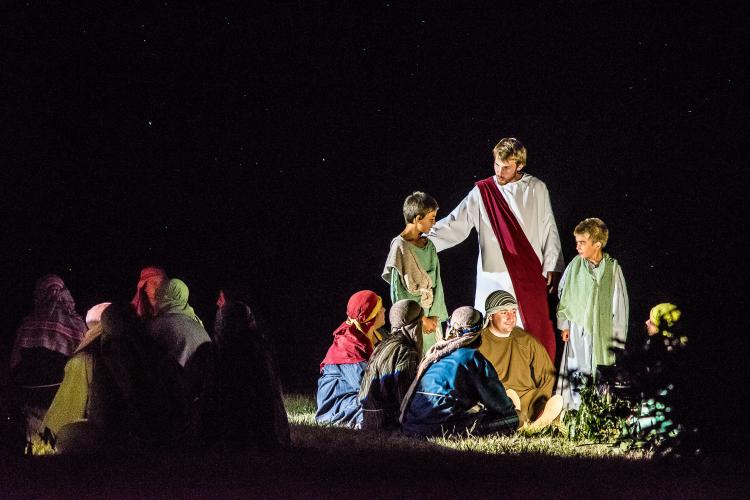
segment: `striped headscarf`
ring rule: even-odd
[[[11,356],[10,365],[13,369],[21,360],[21,349],[40,347],[57,352],[69,357],[79,344],[86,330],[86,324],[75,309],[75,303],[70,293],[61,278],[55,275],[47,275],[37,281],[34,292],[34,309],[32,313],[24,318],[18,329]]]
[[[517,302],[513,295],[508,292],[502,290],[498,290],[491,293],[487,298],[485,304],[485,317],[484,326],[486,327],[489,323],[493,314],[500,311],[517,308]]]

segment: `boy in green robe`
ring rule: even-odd
[[[410,299],[420,304],[423,309],[423,354],[438,340],[442,340],[442,322],[448,319],[440,273],[440,267],[435,245],[423,235],[428,232],[435,223],[438,205],[434,198],[424,192],[416,191],[405,199],[403,210],[406,225],[403,231],[391,241],[390,250],[382,275],[383,279],[390,284],[390,296],[393,304],[403,299]]]
[[[624,349],[627,334],[629,305],[626,285],[619,263],[603,251],[608,239],[608,228],[601,219],[588,217],[574,228],[577,255],[567,266],[559,287],[560,299],[557,311],[558,324],[565,347],[562,356],[556,393],[562,395],[566,409],[577,410],[580,404],[579,386],[583,376],[596,376],[597,366],[609,366],[615,363],[614,349]]]

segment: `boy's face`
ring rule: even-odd
[[[523,164],[518,164],[514,158],[510,158],[503,160],[495,157],[494,167],[497,179],[500,185],[505,185],[521,179],[522,175],[521,171],[524,166]]]
[[[590,260],[598,256],[601,250],[601,243],[592,241],[587,232],[583,234],[574,234],[576,242],[576,250],[580,257],[586,260]]]
[[[512,308],[495,312],[491,317],[492,326],[498,331],[503,334],[507,334],[511,333],[517,322],[517,308]]]
[[[415,217],[415,223],[417,230],[421,233],[428,233],[435,223],[436,219],[437,210],[433,210],[429,212],[423,217],[419,216]]]

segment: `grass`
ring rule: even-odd
[[[312,396],[295,394],[285,397],[292,433],[292,449],[275,451],[219,447],[191,452],[167,450],[158,453],[74,456],[4,457],[0,462],[0,498],[430,498],[525,498],[532,497],[583,498],[746,498],[750,485],[750,465],[733,457],[709,457],[676,461],[657,460],[635,452],[624,452],[608,446],[569,441],[560,427],[537,433],[523,432],[511,437],[461,437],[414,440],[395,433],[365,431],[317,425],[314,420],[315,405]]]
[[[618,448],[604,444],[585,442],[575,442],[568,439],[566,431],[562,424],[540,431],[523,429],[513,436],[480,437],[468,435],[464,436],[431,438],[424,441],[404,437],[397,433],[380,433],[359,431],[318,425],[314,418],[316,408],[314,399],[310,396],[298,394],[285,395],[285,404],[292,429],[292,439],[295,446],[318,448],[334,448],[375,451],[400,449],[409,450],[429,449],[433,451],[456,451],[495,455],[544,455],[556,457],[609,458],[615,457],[632,460],[638,460],[650,458],[647,453],[640,451],[623,451]]]

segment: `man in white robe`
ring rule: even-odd
[[[564,266],[559,235],[552,210],[547,186],[539,179],[522,171],[526,162],[526,148],[516,139],[510,138],[501,140],[493,151],[495,158],[495,172],[494,181],[533,249],[542,267],[542,274],[548,285],[548,292],[556,294],[558,282]],[[474,308],[483,312],[486,298],[492,292],[499,289],[517,295],[479,188],[476,184],[461,203],[446,217],[437,222],[428,235],[438,252],[456,245],[466,239],[473,228],[478,231],[479,253]],[[520,327],[524,328],[522,318],[518,317]],[[523,308],[523,304],[519,302],[519,307]]]

